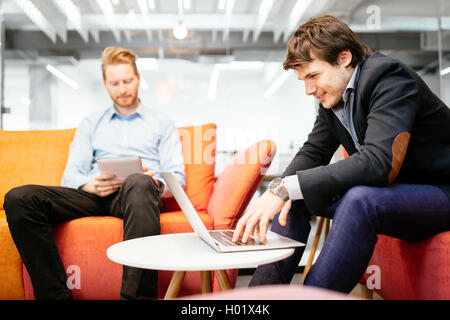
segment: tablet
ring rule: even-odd
[[[129,157],[107,158],[101,158],[97,160],[98,167],[101,173],[107,173],[115,175],[117,179],[123,180],[129,175],[135,173],[141,173],[144,171],[143,168],[141,158],[134,156]]]

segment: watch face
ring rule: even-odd
[[[272,180],[269,185],[270,188],[274,188],[278,187],[281,183],[282,182],[281,178],[276,178]]]

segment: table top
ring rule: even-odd
[[[183,233],[179,234],[169,234],[138,238],[121,242],[110,246],[107,250],[107,254],[108,258],[117,263],[133,267],[158,270],[182,271],[218,270],[240,268],[251,268],[261,264],[271,263],[288,257],[294,252],[294,248],[222,253],[217,252],[202,240],[194,233]]]

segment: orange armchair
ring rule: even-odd
[[[276,152],[276,145],[271,141],[265,140],[235,154],[217,179],[214,176],[215,166],[216,124],[208,124],[201,126],[179,128],[186,170],[186,193],[199,213],[202,220],[208,229],[224,229],[233,228],[245,209],[262,180]],[[123,233],[123,225],[121,219],[107,216],[81,218],[55,226],[54,231],[61,258],[68,273],[69,284],[76,271],[81,281],[71,289],[74,299],[118,299],[121,285],[122,266],[111,261],[106,256],[106,250],[110,245],[122,241]],[[69,145],[73,138],[75,130],[64,130],[15,132],[0,131],[0,178],[0,208],[2,208],[4,194],[15,186],[32,183],[51,185],[59,185],[68,155]],[[31,282],[10,236],[4,213],[0,212],[0,299],[33,299]],[[161,234],[176,233],[193,231],[177,204],[172,198],[165,202],[166,211],[161,214]],[[187,272],[179,296],[201,292],[200,272]],[[159,271],[159,297],[163,297],[173,272]],[[237,276],[237,270],[229,270],[230,281],[234,286]],[[213,278],[214,288],[217,281]]]
[[[383,299],[406,300],[404,299],[423,300],[439,299],[446,300],[450,299],[450,231],[440,233],[418,242],[411,242],[383,235],[378,235],[378,240],[368,266],[378,266],[380,272],[379,277],[380,278],[379,287],[373,287],[374,291],[378,293]],[[360,282],[365,286],[374,272],[365,272]],[[345,149],[343,149],[344,159],[349,156]],[[369,292],[368,297],[372,296]]]

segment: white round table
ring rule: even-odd
[[[194,233],[182,233],[180,234],[170,234],[138,238],[121,242],[113,245],[107,249],[107,257],[117,263],[128,266],[146,269],[175,271],[173,275],[166,294],[165,300],[176,297],[183,281],[186,271],[201,271],[203,292],[211,292],[211,270],[214,270],[221,289],[226,290],[232,288],[225,269],[248,268],[281,260],[293,254],[294,248],[223,253],[219,253],[203,241]]]

